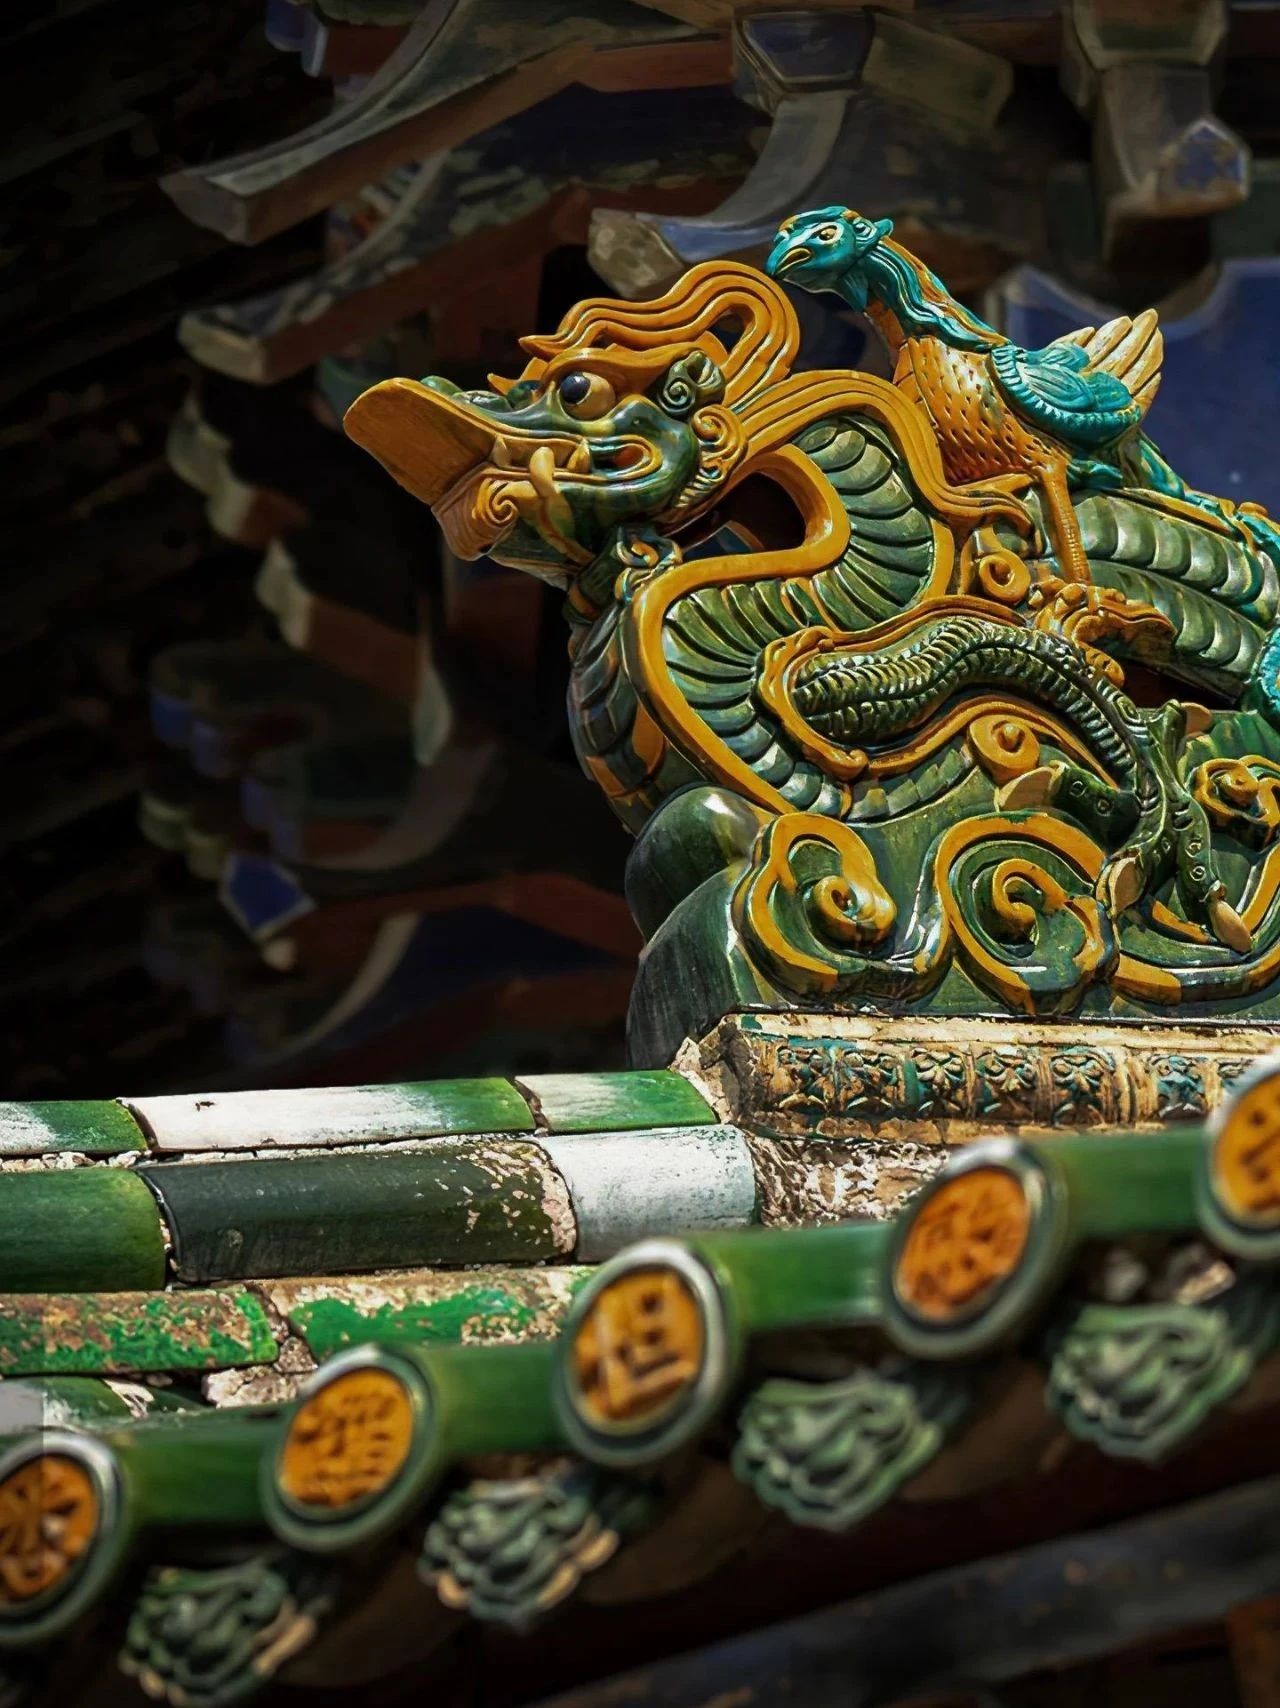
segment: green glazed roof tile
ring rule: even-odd
[[[523,1098],[509,1082],[499,1079],[463,1079],[393,1085],[277,1090],[200,1095],[193,1094],[125,1099],[146,1130],[154,1152],[175,1153],[348,1146],[430,1136],[533,1131],[533,1118]]]
[[[7,1441],[27,1431],[77,1427],[100,1429],[127,1422],[143,1415],[190,1411],[196,1404],[189,1391],[176,1391],[168,1386],[148,1387],[136,1380],[113,1382],[100,1375],[38,1373],[10,1376],[8,1363],[0,1356],[4,1378],[0,1383],[0,1437]],[[4,1353],[9,1355],[9,1321],[4,1320]]]
[[[376,1276],[259,1283],[259,1289],[272,1307],[305,1342],[313,1356],[321,1361],[347,1346],[386,1339],[469,1345],[547,1340],[556,1336],[575,1291],[592,1272],[588,1267],[489,1267],[457,1273],[424,1271]]]
[[[599,1132],[716,1124],[720,1118],[688,1080],[668,1069],[606,1073],[518,1075],[516,1083],[529,1099],[541,1130],[556,1133]]]
[[[199,1284],[291,1275],[339,1274],[431,1264],[540,1261],[566,1256],[576,1243],[576,1227],[566,1188],[539,1147],[525,1138],[451,1139],[419,1149],[191,1162],[153,1162],[135,1171],[157,1196],[171,1235],[173,1271],[182,1280]]]
[[[4,1377],[43,1374],[77,1375],[159,1371],[200,1371],[273,1362],[279,1351],[262,1302],[246,1289],[216,1291],[124,1292],[0,1296],[0,1375]]]
[[[107,1289],[137,1290],[163,1287],[166,1277],[166,1254],[159,1209],[152,1194],[134,1170],[102,1166],[0,1173],[0,1293],[95,1292]]]
[[[41,1101],[24,1103],[0,1103],[0,1159],[34,1157],[61,1152],[78,1152],[94,1156],[111,1156],[145,1149],[142,1132],[129,1112],[115,1101]]]

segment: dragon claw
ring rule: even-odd
[[[1014,777],[1000,787],[995,793],[994,804],[1001,811],[1025,809],[1045,805],[1054,799],[1066,770],[1061,761],[1033,768]]]
[[[1184,734],[1187,739],[1206,733],[1212,726],[1215,715],[1207,708],[1195,702],[1185,702],[1181,705],[1184,716]]]
[[[1227,901],[1222,880],[1215,880],[1207,890],[1204,883],[1207,874],[1202,854],[1197,854],[1194,837],[1177,837],[1172,846],[1157,839],[1130,845],[1107,863],[1097,885],[1097,894],[1114,918],[1143,899],[1172,856],[1184,896],[1191,908],[1205,918],[1214,937],[1224,946],[1244,955],[1254,947],[1252,933],[1235,907]]]
[[[1141,898],[1146,886],[1142,863],[1135,852],[1124,852],[1108,864],[1099,881],[1099,889],[1110,913],[1117,916],[1133,906]]]
[[[1124,843],[1105,863],[1095,885],[1095,895],[1115,920],[1141,901],[1171,869],[1179,892],[1191,915],[1204,919],[1219,943],[1243,955],[1253,948],[1252,933],[1235,907],[1229,903],[1209,850],[1209,828],[1202,811],[1171,776],[1162,798],[1139,813],[1133,792],[1115,790],[1076,767],[1057,761],[1033,768],[1009,780],[994,794],[997,810],[1010,811],[1054,805],[1088,826],[1103,841]],[[1193,726],[1199,707],[1192,707],[1186,722]]]
[[[1250,951],[1253,947],[1252,933],[1237,910],[1220,895],[1208,901],[1207,910],[1210,927],[1220,943],[1242,954]]]

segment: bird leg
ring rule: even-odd
[[[1055,553],[1062,578],[1070,582],[1088,582],[1091,578],[1088,560],[1084,551],[1078,522],[1071,499],[1068,477],[1069,461],[1066,457],[1047,458],[1038,465],[1036,471],[1054,537]]]

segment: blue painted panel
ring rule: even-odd
[[[853,81],[862,69],[873,38],[873,19],[863,12],[835,13],[801,11],[793,12],[764,12],[746,16],[740,25],[743,44],[762,65],[766,65],[779,82],[796,91],[832,87]]]
[[[193,768],[200,776],[221,780],[233,776],[236,769],[236,758],[233,745],[237,731],[222,725],[193,718],[190,727],[188,744]]]
[[[159,692],[153,688],[149,693],[149,708],[151,729],[156,738],[167,747],[185,748],[189,741],[191,718],[191,702]]]
[[[460,1000],[478,986],[519,978],[535,981],[616,964],[616,957],[493,908],[478,905],[422,917],[403,951],[364,1004],[324,1037],[325,1053],[353,1047],[378,1036],[418,1014],[453,999]]]
[[[225,908],[249,935],[257,940],[265,940],[293,920],[313,910],[314,903],[287,869],[267,857],[240,851],[228,857],[220,889],[220,897]]]

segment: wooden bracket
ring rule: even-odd
[[[1092,120],[1095,188],[1100,215],[1103,257],[1109,265],[1123,267],[1127,261],[1149,260],[1153,245],[1159,246],[1166,222],[1209,217],[1247,199],[1252,157],[1247,146],[1213,111],[1213,71],[1227,35],[1226,0],[1169,0],[1155,7],[1146,0],[1073,0],[1064,10],[1063,86],[1079,110]]]

